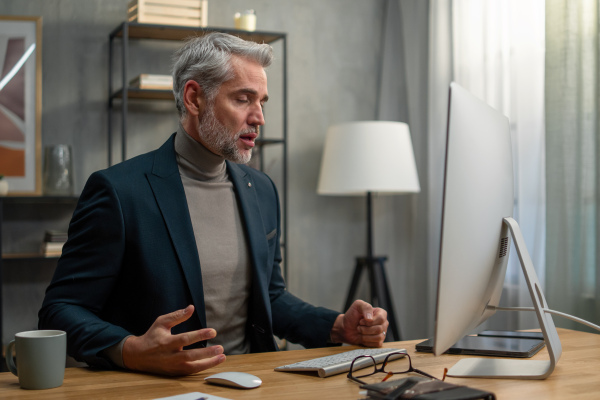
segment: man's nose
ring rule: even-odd
[[[260,126],[265,124],[265,121],[262,106],[258,105],[254,107],[253,108],[248,118],[248,124],[251,125]]]

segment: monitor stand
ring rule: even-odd
[[[543,311],[548,307],[532,262],[528,252],[518,223],[512,218],[508,217],[503,219],[511,234],[529,290],[540,327],[543,334],[550,360],[527,360],[480,358],[468,358],[460,360],[446,374],[453,377],[490,378],[537,379],[544,379],[551,375],[562,353],[562,347],[551,315]]]

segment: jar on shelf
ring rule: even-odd
[[[237,29],[249,31],[256,31],[256,15],[253,9],[251,9],[243,12],[244,13],[238,13],[240,12],[234,14],[234,18],[235,28]]]

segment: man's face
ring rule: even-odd
[[[263,68],[257,63],[244,58],[233,56],[231,61],[235,76],[221,85],[213,102],[208,104],[205,111],[198,121],[198,129],[200,140],[210,151],[236,163],[246,163],[250,160],[256,137],[258,136],[258,126],[265,124],[262,109],[268,98],[266,73]]]

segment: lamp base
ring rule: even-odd
[[[375,307],[384,308],[387,312],[389,324],[388,334],[386,336],[386,341],[399,341],[401,338],[396,322],[391,293],[388,288],[384,262],[387,260],[387,257],[357,257],[353,276],[345,304],[344,311],[348,310],[354,300],[363,271],[367,270],[370,282],[371,300],[371,304]]]

